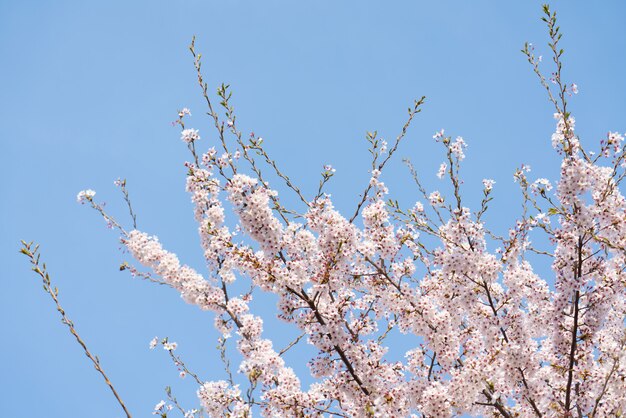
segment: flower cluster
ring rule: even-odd
[[[122,242],[135,259],[179,293],[185,301],[213,313],[223,359],[227,356],[226,341],[232,341],[238,353],[237,378],[233,378],[227,360],[228,380],[198,381],[197,396],[210,417],[286,416],[399,417],[409,416],[604,417],[626,415],[626,331],[626,200],[619,188],[625,174],[622,134],[609,132],[594,160],[574,134],[575,120],[558,102],[552,144],[561,158],[559,179],[553,183],[543,177],[529,182],[530,167],[524,164],[514,173],[523,199],[521,214],[503,237],[490,230],[483,220],[496,181],[484,178],[480,210],[472,211],[463,197],[460,164],[465,159],[466,141],[436,132],[434,138],[445,146],[447,162],[440,165],[437,176],[450,182],[452,192],[428,191],[414,175],[422,200],[406,210],[398,201],[386,200],[389,191],[382,179],[382,170],[399,143],[372,154],[371,176],[352,217],[345,217],[321,189],[336,171],[326,164],[317,194],[311,200],[276,166],[253,133],[246,143],[234,122],[225,85],[219,91],[234,141],[226,143],[222,122],[213,111],[222,149],[209,148],[202,156],[195,154],[199,131],[182,127],[181,137],[193,154],[193,162],[186,163],[187,182],[208,273],[206,278],[164,249],[158,239],[138,230],[122,231]],[[274,295],[277,316],[298,337],[280,351],[267,336],[266,327],[276,323],[259,315],[252,301],[256,288]],[[286,208],[265,179],[252,150],[300,200],[300,208]],[[299,353],[298,361],[306,358],[312,384],[305,390],[284,354],[305,344],[309,347]],[[562,88],[559,98],[577,92],[577,86],[561,83],[560,66],[551,79]],[[537,255],[550,260],[550,272],[532,265]],[[79,203],[92,202],[95,192],[87,190],[78,194]],[[173,358],[177,345],[165,339],[160,342]],[[530,62],[536,64],[531,45],[526,46]],[[378,147],[375,132],[367,135],[374,148]],[[154,410],[163,414],[168,407],[163,401]],[[160,344],[155,336],[149,348]]]
[[[181,139],[182,141],[187,143],[191,143],[200,139],[199,132],[198,130],[189,128],[191,129],[184,129],[181,133]]]
[[[88,201],[92,200],[96,193],[94,190],[88,189],[86,190],[80,191],[77,195],[77,202],[83,204]]]
[[[459,165],[467,145],[460,136],[453,142],[440,131],[434,136],[445,145],[450,166],[441,164],[439,178],[447,172],[455,193],[449,206],[443,193],[419,188],[430,207],[419,202],[406,211],[396,202],[383,199],[389,191],[381,179],[381,169],[374,166],[366,193],[355,217],[347,219],[334,207],[329,195],[321,194],[306,203],[305,213],[284,210],[277,195],[261,177],[242,174],[235,154],[251,159],[246,146],[234,152],[226,149],[221,158],[213,147],[194,163],[187,163],[187,182],[209,275],[207,279],[164,249],[157,238],[136,230],[124,232],[123,243],[135,259],[180,293],[183,299],[215,314],[214,323],[222,342],[234,339],[239,353],[238,380],[202,382],[198,391],[199,402],[210,416],[248,417],[257,410],[264,416],[408,416],[415,414],[444,417],[465,415],[566,416],[574,409],[587,416],[616,416],[626,409],[624,389],[626,336],[622,329],[626,314],[626,221],[626,201],[617,186],[625,176],[621,154],[622,135],[611,132],[601,146],[613,156],[612,166],[601,166],[584,152],[573,135],[573,117],[559,118],[553,138],[562,157],[560,177],[553,187],[548,179],[527,180],[530,167],[524,165],[514,173],[525,199],[523,216],[517,220],[506,238],[496,238],[479,218],[486,209],[495,180],[483,179],[483,204],[479,216],[464,205],[460,193]],[[265,319],[253,312],[251,292],[241,293],[241,282],[276,295],[278,316],[302,336],[280,353],[264,334]],[[298,377],[282,355],[304,338],[315,352],[307,362],[314,383],[304,391]],[[540,276],[525,257],[530,250],[551,256],[554,282]],[[391,356],[394,346],[385,340],[395,330],[413,344],[403,356]],[[536,229],[548,234],[550,250],[536,251],[529,237]],[[245,381],[262,392],[255,402],[239,388]],[[150,349],[160,344],[173,357],[177,344],[154,337]],[[94,191],[81,191],[77,200],[93,202]],[[334,173],[332,166],[325,166],[324,184]],[[184,129],[183,138],[197,138],[197,131]],[[167,412],[168,405],[159,403],[156,413]],[[499,241],[500,249],[489,251],[493,240]],[[179,367],[182,378],[189,373],[185,367]]]

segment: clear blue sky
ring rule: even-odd
[[[0,312],[2,320],[0,392],[4,394],[3,417],[122,417],[121,411],[64,327],[26,261],[18,252],[20,239],[38,241],[68,313],[113,380],[135,416],[149,416],[167,384],[188,408],[197,405],[192,379],[180,380],[164,351],[150,352],[147,345],[152,336],[168,336],[179,343],[179,352],[205,379],[223,377],[216,356],[212,316],[184,303],[173,291],[134,279],[117,268],[124,259],[116,237],[93,211],[74,202],[77,191],[92,187],[115,215],[128,222],[114,179],[126,177],[142,229],[156,235],[185,262],[204,271],[189,198],[184,189],[186,149],[171,123],[180,107],[192,108],[191,124],[209,141],[215,140],[206,117],[187,46],[193,34],[197,35],[197,49],[203,53],[206,79],[213,88],[222,82],[231,83],[241,129],[265,137],[268,150],[311,197],[323,164],[332,163],[338,171],[330,188],[339,209],[349,212],[368,178],[365,132],[373,129],[390,140],[396,135],[414,98],[429,97],[397,156],[411,157],[429,188],[439,186],[435,173],[443,155],[431,138],[436,129],[463,136],[469,144],[464,174],[469,203],[476,203],[482,177],[495,178],[495,201],[487,220],[502,231],[518,213],[519,195],[511,174],[522,163],[531,164],[534,176],[554,178],[557,168],[549,139],[554,126],[550,105],[519,49],[529,40],[548,57],[540,2],[310,1],[69,1],[0,1],[0,194]],[[554,2],[564,34],[565,78],[581,88],[570,104],[584,142],[597,141],[609,130],[626,131],[624,2],[599,2]],[[409,206],[418,196],[399,157],[384,178],[394,197]],[[304,361],[293,356],[287,360],[298,369]],[[267,334],[284,340],[273,327]]]

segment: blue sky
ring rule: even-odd
[[[205,146],[213,140],[187,47],[194,33],[204,58],[205,79],[211,87],[231,83],[240,129],[265,137],[268,151],[309,197],[313,195],[323,164],[331,164],[338,170],[329,188],[339,209],[351,214],[359,194],[367,182],[369,161],[364,136],[369,129],[390,140],[399,132],[413,99],[428,96],[424,110],[416,119],[394,163],[383,176],[394,198],[411,206],[419,197],[400,158],[410,157],[429,188],[441,187],[435,173],[444,156],[431,135],[440,128],[469,142],[464,170],[465,188],[470,206],[480,201],[481,178],[495,178],[494,200],[487,221],[502,232],[518,213],[519,195],[511,174],[522,162],[533,166],[532,176],[555,178],[558,160],[550,147],[553,110],[520,50],[526,40],[535,43],[538,53],[548,57],[540,2],[308,1],[72,1],[0,1],[0,176],[0,261],[0,313],[3,318],[0,373],[0,389],[6,396],[2,415],[12,417],[119,417],[121,411],[64,327],[26,261],[18,252],[20,239],[38,241],[65,308],[92,350],[100,356],[102,363],[135,416],[149,416],[167,384],[187,407],[195,406],[195,386],[190,379],[180,380],[164,351],[150,352],[147,345],[152,336],[168,336],[179,343],[179,352],[204,379],[223,377],[216,356],[212,316],[184,303],[173,291],[136,280],[117,269],[125,259],[116,236],[93,211],[74,202],[77,191],[92,187],[110,211],[128,224],[121,198],[112,181],[126,177],[141,229],[156,235],[185,262],[202,271],[203,263],[188,195],[184,192],[186,149],[171,121],[182,106],[192,108],[190,125],[200,130]],[[600,3],[553,1],[564,33],[564,78],[579,85],[580,93],[570,101],[578,132],[586,143],[598,142],[609,130],[625,132],[626,40],[623,30],[626,4],[617,1]],[[291,357],[289,362],[301,368],[302,358]],[[285,339],[274,327],[267,334]],[[271,305],[271,299],[260,297],[262,304]]]

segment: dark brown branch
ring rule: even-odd
[[[577,347],[578,337],[578,331],[580,291],[576,289],[574,296],[574,311],[573,315],[574,323],[572,329],[572,334],[570,346],[568,372],[568,376],[566,388],[566,398],[564,407],[567,414],[571,410],[571,396],[574,366],[576,362],[575,356]],[[579,237],[578,248],[578,257],[576,269],[576,278],[579,279],[582,277],[582,250],[583,244],[582,237]]]
[[[494,402],[493,397],[489,390],[485,389],[483,389],[482,393],[484,394],[491,403],[486,405],[492,406],[496,408],[500,414],[506,418],[511,418],[513,417],[510,412],[507,411],[507,410],[499,399],[495,401]]]
[[[363,382],[354,369],[344,350],[338,344],[333,344],[334,351],[338,354],[352,378],[357,384],[362,392],[366,395],[370,396],[370,391],[365,386]],[[311,300],[305,291],[298,292],[291,288],[287,287],[287,290],[305,302],[309,307],[313,313],[317,321],[320,325],[325,326],[326,322],[317,308],[313,300]],[[328,335],[329,339],[330,335]]]

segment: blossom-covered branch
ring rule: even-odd
[[[366,133],[371,159],[370,179],[349,217],[341,214],[323,188],[336,173],[330,165],[325,166],[319,186],[310,191],[295,185],[266,150],[262,139],[253,133],[244,136],[236,117],[229,85],[222,84],[217,90],[220,106],[214,106],[194,42],[190,45],[197,77],[216,139],[200,150],[209,136],[190,126],[191,111],[185,108],[177,112],[181,138],[192,155],[184,165],[201,247],[208,272],[190,267],[163,246],[156,236],[136,229],[136,221],[124,182],[123,191],[134,226],[127,230],[95,202],[92,189],[80,193],[78,201],[90,203],[119,234],[124,247],[149,273],[124,264],[132,273],[175,289],[185,301],[211,313],[220,336],[218,350],[225,367],[226,380],[204,381],[190,371],[173,352],[173,343],[162,341],[180,371],[197,379],[199,401],[209,416],[249,417],[257,411],[263,416],[422,417],[477,416],[529,417],[622,416],[626,411],[626,331],[626,201],[619,187],[626,174],[625,144],[622,133],[609,132],[596,153],[584,150],[567,99],[578,91],[578,85],[563,81],[561,35],[554,12],[544,9],[554,72],[546,78],[531,43],[523,49],[556,111],[551,143],[560,160],[560,177],[553,182],[543,177],[532,179],[529,165],[522,165],[513,175],[521,190],[521,210],[509,229],[500,236],[487,227],[490,203],[497,195],[498,185],[491,178],[482,180],[479,208],[469,208],[462,173],[468,145],[464,138],[438,130],[432,138],[443,146],[443,160],[436,175],[447,184],[437,190],[428,190],[413,164],[406,160],[419,193],[408,208],[393,199],[384,181],[385,167],[398,150],[425,99],[416,100],[392,148],[374,132]],[[254,312],[252,301],[257,291],[272,293],[276,301],[276,316],[287,330],[299,336],[280,351],[263,331],[269,320]],[[306,359],[312,384],[306,389],[284,354],[299,350],[305,341],[316,353]],[[279,198],[283,192],[296,194],[298,208],[286,207]],[[273,187],[260,169],[266,166],[283,188]],[[537,254],[552,264],[550,272],[534,263]],[[234,341],[238,355],[230,358],[225,341]],[[411,348],[399,354],[393,341],[401,341]],[[237,375],[230,368],[238,361]]]

